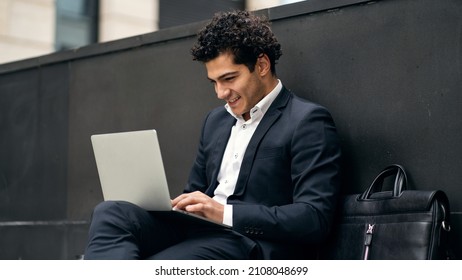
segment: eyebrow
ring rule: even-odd
[[[238,71],[230,71],[232,72],[227,72],[223,74],[218,77],[217,78],[216,80],[209,77],[207,77],[208,80],[213,81],[224,79],[225,77],[230,75],[234,75],[238,73]]]

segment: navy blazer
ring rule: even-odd
[[[243,159],[234,194],[228,198],[228,204],[233,204],[233,230],[252,238],[260,245],[264,258],[278,259],[293,258],[309,259],[315,256],[315,245],[320,244],[329,231],[340,189],[340,146],[334,123],[330,114],[324,107],[297,97],[284,87],[262,119],[250,141]],[[197,156],[192,168],[185,192],[201,191],[212,197],[214,191],[218,184],[217,177],[232,127],[236,121],[222,106],[210,112],[204,121]]]

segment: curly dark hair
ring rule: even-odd
[[[203,62],[207,62],[217,57],[222,53],[230,51],[234,56],[234,63],[246,65],[251,72],[253,72],[258,58],[265,54],[269,57],[271,64],[271,72],[275,74],[275,66],[276,62],[282,54],[281,47],[271,29],[269,21],[265,18],[257,16],[247,11],[218,12],[207,25],[203,29],[199,31],[197,41],[191,50],[192,55],[194,60]]]

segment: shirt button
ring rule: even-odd
[[[237,153],[234,155],[235,159],[239,158],[238,157],[238,153]]]
[[[246,124],[243,124],[242,127],[242,129],[246,129]]]

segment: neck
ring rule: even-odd
[[[262,99],[268,95],[277,85],[279,81],[278,80],[276,76],[270,76],[264,83],[264,87],[263,85],[264,93]],[[250,112],[246,112],[240,116],[246,121],[250,119]]]

